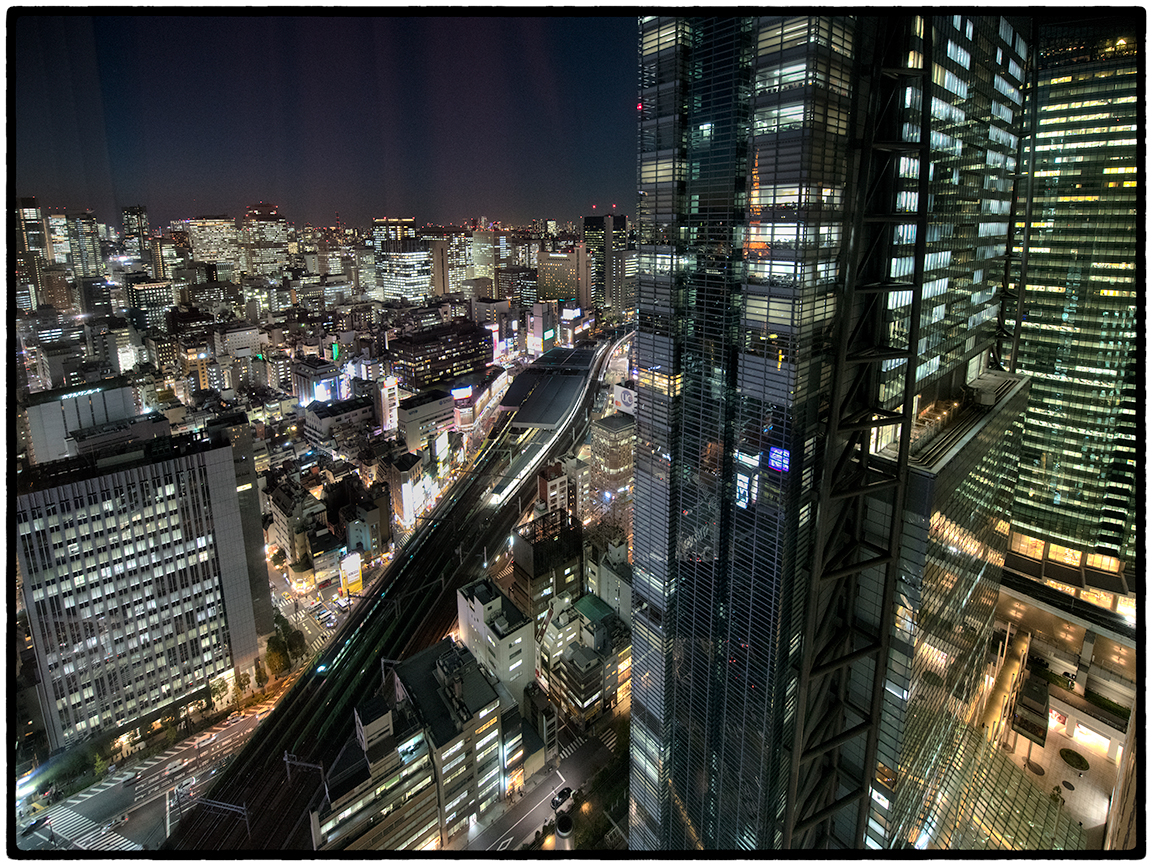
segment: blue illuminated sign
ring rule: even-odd
[[[769,447],[769,468],[779,471],[784,472],[788,471],[789,467],[790,452],[788,450],[776,447]]]

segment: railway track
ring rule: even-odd
[[[505,426],[497,438],[489,440],[472,468],[438,503],[328,645],[310,664],[232,763],[185,816],[162,847],[167,850],[210,850],[227,851],[312,850],[309,810],[317,807],[326,794],[319,770],[284,763],[286,751],[302,763],[323,765],[326,773],[352,733],[354,707],[375,692],[382,683],[381,659],[403,659],[441,639],[456,620],[455,589],[478,576],[478,557],[489,540],[506,538],[519,515],[520,498],[528,491],[534,500],[535,474],[530,472],[501,506],[493,503],[490,491],[509,469],[508,439],[515,434]],[[565,450],[564,442],[582,441],[595,388],[589,387],[572,419],[573,436],[558,435],[545,456],[550,459]],[[206,800],[243,808],[247,815],[214,806]],[[595,367],[589,381],[597,380]]]

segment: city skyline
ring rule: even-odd
[[[37,197],[45,211],[93,209],[99,221],[119,231],[122,207],[143,204],[155,229],[177,219],[220,213],[237,218],[254,201],[272,202],[294,225],[369,225],[375,216],[415,216],[417,223],[459,223],[482,216],[511,225],[546,217],[562,223],[600,212],[630,213],[635,199],[634,18],[335,16],[76,16],[15,14],[10,21],[11,155],[16,193]],[[209,44],[218,63],[208,62],[201,48]]]
[[[1140,326],[1144,10],[995,9],[815,10],[566,19],[491,14],[270,15],[224,8],[128,15],[17,8],[10,18],[10,274],[16,406],[13,446],[16,827],[21,850],[912,850],[1143,850],[1139,587],[1143,574]]]

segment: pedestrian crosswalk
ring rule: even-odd
[[[68,804],[81,802],[106,790],[123,781],[130,774],[122,773],[105,779],[105,780],[86,789],[68,800]]]
[[[617,740],[617,736],[614,729],[608,729],[600,738],[602,743],[611,751],[615,751]]]
[[[135,850],[143,850],[141,845],[128,839],[115,831],[103,832],[99,831],[85,839],[78,841],[78,847],[87,850],[120,850],[124,851]]]
[[[111,830],[106,830],[90,819],[67,808],[60,808],[53,811],[46,829],[50,838],[54,838],[58,844],[66,841],[84,850],[142,850],[140,845]]]
[[[586,741],[584,737],[580,737],[571,744],[563,749],[560,754],[560,759],[563,760],[567,758],[584,744]]]
[[[309,652],[314,653],[323,647],[327,641],[327,635],[321,635],[313,640],[309,645]]]

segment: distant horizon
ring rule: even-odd
[[[459,225],[481,217],[508,225],[526,225],[535,219],[554,219],[561,224],[600,212],[631,213],[635,208],[636,18],[618,17],[349,15],[347,9],[320,16],[217,14],[193,16],[157,14],[75,16],[20,9],[12,13],[9,30],[10,160],[14,195],[36,198],[44,213],[92,211],[98,221],[120,232],[122,207],[144,205],[151,229],[208,214],[240,218],[251,203],[272,202],[292,224],[370,226],[373,218],[400,214],[422,225]]]

